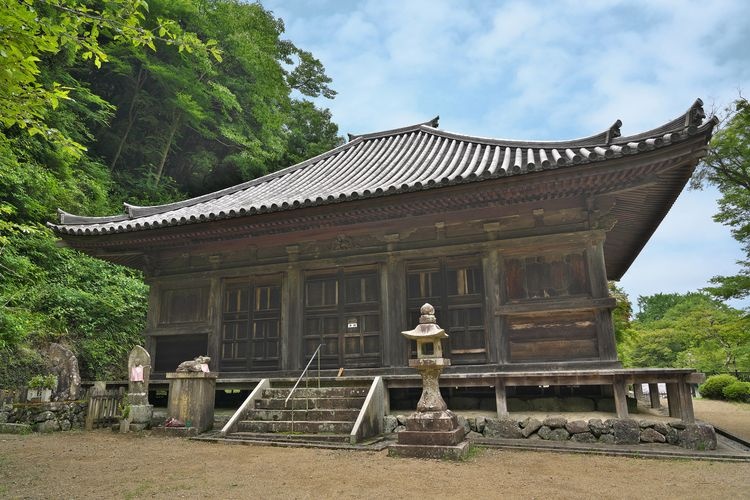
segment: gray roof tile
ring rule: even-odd
[[[59,224],[47,224],[60,234],[90,235],[127,232],[318,205],[367,197],[382,196],[449,185],[597,162],[648,151],[685,140],[698,131],[715,125],[715,118],[701,126],[704,115],[700,98],[685,114],[656,129],[628,137],[620,137],[620,120],[606,131],[583,139],[552,142],[515,141],[466,136],[437,129],[437,118],[425,123],[383,132],[355,136],[346,144],[296,165],[244,183],[191,199],[164,205],[142,207],[125,204],[127,213],[108,217],[82,217],[59,211]]]

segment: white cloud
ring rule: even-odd
[[[637,133],[662,124],[684,112],[696,97],[703,97],[708,107],[724,105],[736,97],[738,88],[750,89],[750,2],[743,0],[698,1],[668,0],[611,0],[524,2],[437,0],[369,0],[315,4],[285,0],[269,0],[266,4],[285,19],[290,39],[322,60],[339,94],[335,100],[318,102],[330,109],[342,132],[364,133],[420,122],[441,114],[441,127],[453,131],[484,136],[532,139],[566,139],[590,135],[606,129],[620,117],[625,134]],[[740,251],[726,229],[712,222],[715,194],[693,193],[678,202],[624,280],[640,294],[675,288],[685,291],[702,287],[709,276],[733,272]]]

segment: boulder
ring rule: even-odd
[[[458,425],[464,429],[464,433],[467,434],[472,430],[470,425],[466,417],[459,415],[457,415]]]
[[[679,445],[684,448],[703,451],[706,450],[715,450],[717,445],[717,440],[714,427],[708,424],[686,424],[685,429],[678,431]]]
[[[650,420],[641,420],[640,422],[639,420],[639,425],[641,428],[642,429],[649,428],[653,428],[655,424],[655,422]]]
[[[538,430],[536,435],[542,439],[545,440],[549,440],[552,430],[550,427],[543,425]]]
[[[572,441],[584,443],[592,443],[597,442],[597,437],[593,433],[589,432],[585,432],[581,433],[573,434],[570,439]]]
[[[406,425],[407,418],[408,417],[402,414],[400,414],[396,415],[398,425]]]
[[[565,441],[569,439],[570,435],[565,428],[557,428],[551,430],[550,434],[548,439],[552,441]]]
[[[616,445],[617,444],[638,444],[640,441],[640,427],[637,421],[630,419],[615,419],[615,420],[612,426]]]
[[[542,422],[537,419],[532,417],[527,417],[521,424],[522,430],[521,432],[523,436],[527,438],[534,433],[539,430],[542,426]]]
[[[547,417],[543,422],[543,425],[547,426],[551,428],[564,428],[568,420],[563,417],[559,416]]]
[[[384,429],[384,433],[388,434],[389,433],[393,433],[398,425],[398,421],[396,417],[392,415],[385,415],[383,423]]]
[[[483,416],[477,416],[475,420],[475,431],[481,434],[483,433],[485,428],[487,418]]]
[[[394,430],[394,434],[395,433],[401,432],[406,430],[406,426],[402,425],[398,425]]]
[[[56,420],[48,420],[38,423],[36,427],[36,431],[41,433],[52,432],[61,430],[60,423]]]
[[[524,437],[518,424],[514,419],[498,419],[490,418],[486,420],[484,432],[484,436],[490,438],[507,438],[516,439]]]
[[[49,411],[42,411],[35,416],[33,420],[35,423],[39,423],[55,419],[55,415],[53,412]]]
[[[565,425],[565,429],[571,434],[589,433],[589,426],[587,421],[583,420],[574,420],[568,421]]]
[[[473,431],[472,431],[465,435],[465,437],[469,440],[473,440],[480,439],[484,437],[483,435],[477,432]]]
[[[612,434],[612,429],[611,425],[605,424],[602,420],[597,418],[598,419],[590,419],[588,423],[590,432],[592,432],[597,438],[603,434]]]
[[[673,445],[677,445],[679,442],[679,430],[675,429],[670,426],[668,429],[667,433],[665,435],[667,443]]]
[[[603,434],[599,436],[598,440],[600,443],[609,444],[615,444],[615,438],[613,434]]]
[[[669,428],[665,423],[661,422],[655,422],[653,428],[655,430],[663,435],[667,435],[669,431]]]
[[[640,434],[640,442],[647,443],[662,443],[666,442],[666,437],[662,434],[654,429],[650,427],[643,429]]]

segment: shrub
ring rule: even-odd
[[[724,397],[729,400],[739,401],[746,402],[750,402],[750,382],[737,381],[730,384],[724,387],[723,392]]]
[[[713,399],[724,399],[723,391],[725,387],[738,381],[737,377],[727,374],[722,374],[709,377],[704,384],[699,387],[699,391],[702,397]]]
[[[52,390],[56,388],[57,382],[57,377],[51,374],[49,375],[36,375],[30,379],[27,386],[31,389],[48,389]]]

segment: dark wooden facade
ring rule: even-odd
[[[703,125],[699,101],[683,116],[658,129],[619,140],[619,126],[589,139],[556,144],[495,142],[431,131],[428,124],[358,138],[329,155],[350,155],[340,168],[353,181],[365,175],[384,177],[378,170],[393,165],[408,182],[387,187],[347,191],[339,189],[326,196],[295,198],[294,178],[313,174],[299,182],[327,185],[325,170],[314,176],[315,160],[289,172],[291,191],[285,201],[246,209],[220,203],[238,190],[164,207],[134,207],[127,216],[100,219],[61,215],[61,223],[53,226],[68,244],[99,257],[146,270],[151,290],[146,337],[157,377],[186,359],[206,353],[223,380],[298,374],[318,345],[323,344],[321,367],[357,374],[398,374],[408,372],[409,344],[399,333],[416,325],[419,306],[428,301],[436,307],[438,323],[450,333],[445,352],[453,364],[448,373],[618,368],[607,279],[620,279],[681,191],[705,148],[715,121]],[[397,139],[412,134],[408,141],[453,141],[442,149],[431,146],[395,146]],[[437,180],[428,180],[420,165],[432,160],[439,168]],[[369,142],[384,144],[377,154],[366,149]],[[193,210],[182,217],[165,215]],[[246,189],[264,189],[253,183]],[[166,214],[154,223],[154,214]]]

